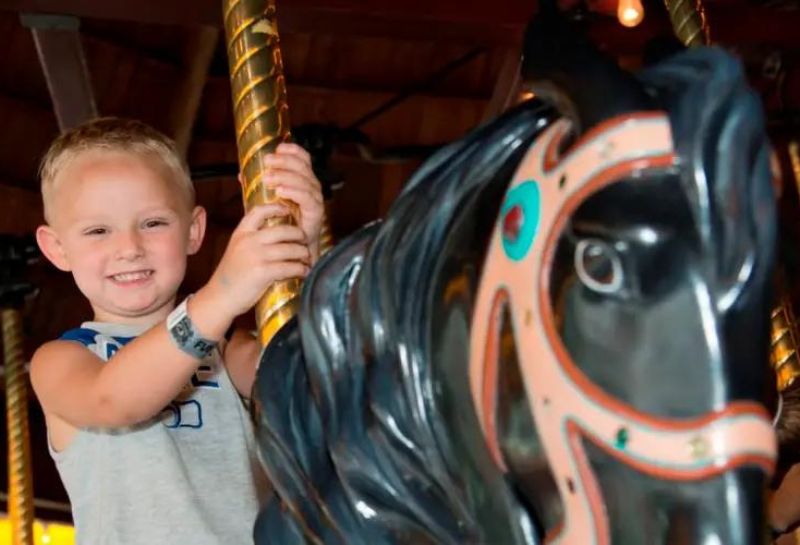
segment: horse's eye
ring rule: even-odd
[[[608,294],[616,292],[621,288],[623,279],[623,269],[619,255],[613,247],[601,240],[595,239],[584,239],[577,243],[574,258],[574,266],[579,279],[588,288],[599,293]]]

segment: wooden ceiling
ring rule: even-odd
[[[236,158],[226,61],[221,35],[221,0],[0,0],[0,128],[0,233],[30,234],[42,220],[36,172],[39,158],[59,130],[57,115],[80,116],[91,106],[100,114],[140,118],[175,138],[196,173],[227,165],[222,174],[196,181],[200,203],[208,208],[212,224],[203,252],[192,261],[185,291],[199,287],[207,278],[241,212],[237,183],[229,171]],[[293,127],[316,125],[359,130],[367,145],[340,144],[333,153],[331,168],[344,181],[330,203],[334,233],[341,237],[384,213],[410,173],[433,147],[456,139],[501,109],[514,80],[523,28],[537,7],[531,0],[502,0],[494,3],[469,0],[278,0],[278,15]],[[772,117],[776,134],[796,136],[800,122],[800,11],[796,0],[761,2],[745,0],[708,0],[706,8],[713,39],[742,55]],[[644,52],[658,36],[672,36],[662,1],[646,1],[646,20],[636,29],[624,29],[615,20],[616,0],[560,0],[567,7],[584,6],[593,40],[627,67],[639,67]],[[43,266],[33,274],[42,291],[25,316],[31,348],[88,318],[88,310],[67,276]],[[37,496],[60,500],[66,499],[46,456],[37,455]],[[45,447],[40,431],[34,432],[38,450]],[[43,69],[57,88],[52,95]],[[56,20],[41,15],[67,16]]]

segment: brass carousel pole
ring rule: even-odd
[[[795,380],[800,374],[800,362],[797,349],[796,323],[791,304],[785,294],[779,303],[773,310],[771,316],[771,351],[770,356],[771,364],[776,374],[778,392],[784,392]]]
[[[0,238],[0,317],[4,355],[4,374],[6,405],[8,464],[8,511],[13,545],[33,545],[33,521],[34,517],[28,408],[28,379],[24,364],[22,324],[21,310],[25,296],[33,292],[33,286],[25,279],[26,266],[35,256],[34,247],[26,240],[7,235]]]
[[[7,425],[8,435],[8,507],[13,545],[33,545],[33,499],[28,413],[27,379],[24,367],[21,312],[15,308],[6,308],[2,311],[2,326],[4,353],[4,367]]]
[[[772,312],[771,331],[772,340],[771,363],[776,374],[777,388],[782,400],[786,399],[780,408],[786,411],[786,404],[791,403],[791,411],[796,411],[796,392],[800,387],[796,379],[800,374],[800,356],[798,352],[798,330],[789,291],[782,285],[782,295],[780,303]],[[800,191],[800,146],[797,141],[792,141],[788,148],[792,172],[798,193]],[[783,414],[779,414],[776,429],[780,438],[782,432],[791,435],[796,432],[793,418],[785,418]],[[787,544],[791,538],[791,543],[800,543],[800,528],[789,531],[790,537],[785,537]],[[781,496],[780,502],[787,501]],[[784,543],[780,540],[775,543]]]
[[[263,159],[281,143],[290,139],[290,130],[286,92],[274,0],[223,0],[223,12],[233,103],[233,109],[245,212],[258,205],[279,201],[274,191],[261,183],[264,172]],[[301,284],[299,278],[272,283],[256,306],[256,317],[260,341],[265,347],[277,331],[296,314]],[[266,226],[295,223],[295,218],[291,215],[268,220]]]
[[[232,93],[234,118],[245,212],[260,204],[280,201],[274,191],[262,184],[263,159],[281,143],[290,140],[289,112],[274,0],[223,0],[223,14]],[[256,318],[261,346],[266,346],[277,331],[296,314],[301,283],[298,278],[273,283],[256,306]],[[328,223],[324,219],[320,247],[323,254],[333,244]],[[297,222],[294,215],[267,220],[266,227]]]
[[[710,35],[702,0],[665,0],[666,5],[674,31],[679,40],[687,47],[706,45],[710,44]]]
[[[782,286],[782,296],[779,303],[772,313],[771,330],[772,342],[771,363],[776,373],[778,390],[782,392],[789,388],[800,374],[800,358],[798,354],[797,325],[788,290]],[[797,190],[800,196],[800,146],[797,141],[792,141],[788,148],[792,172]]]
[[[320,255],[323,255],[333,247],[335,242],[333,236],[328,219],[330,217],[329,208],[329,204],[326,200],[325,209],[325,215],[323,221],[320,237]]]

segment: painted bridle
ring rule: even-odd
[[[766,409],[753,402],[732,402],[720,411],[692,419],[673,419],[648,415],[615,398],[593,383],[572,360],[558,333],[549,284],[556,246],[569,218],[587,197],[610,184],[646,171],[671,167],[676,161],[669,121],[663,112],[647,112],[613,118],[589,131],[561,157],[560,146],[571,125],[563,118],[544,131],[525,156],[507,192],[486,256],[473,317],[469,368],[472,397],[490,454],[500,470],[507,471],[497,434],[498,384],[500,357],[501,319],[505,312],[510,317],[522,379],[535,425],[563,502],[564,522],[549,533],[544,542],[571,545],[610,545],[610,527],[601,491],[582,444],[586,439],[622,463],[656,478],[678,481],[706,479],[743,465],[757,465],[771,474],[776,456],[774,433]]]

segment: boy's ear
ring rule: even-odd
[[[207,218],[205,209],[200,206],[196,206],[192,212],[192,216],[189,231],[189,240],[187,250],[188,255],[195,255],[199,250],[203,240],[206,228],[206,222]]]
[[[38,246],[47,259],[55,266],[62,271],[69,272],[71,269],[62,245],[56,232],[50,227],[46,225],[40,225],[36,231],[36,239]]]

